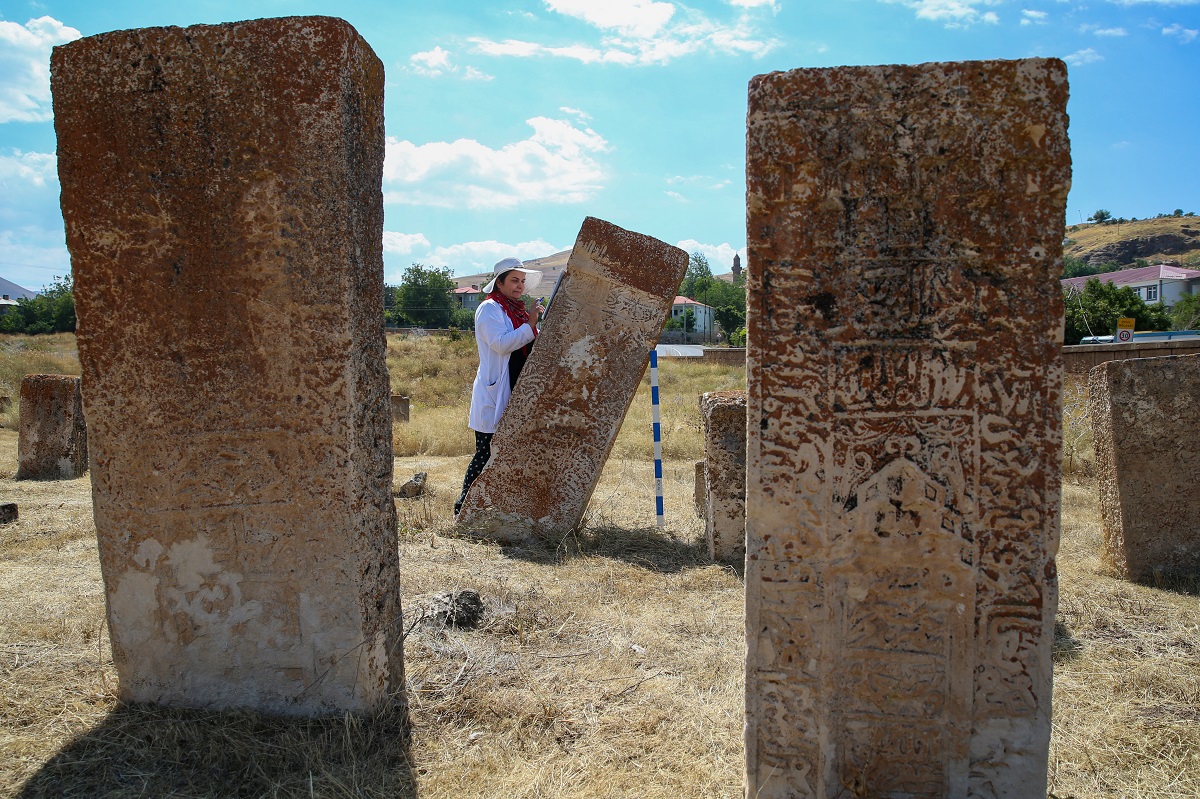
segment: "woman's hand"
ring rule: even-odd
[[[532,325],[537,325],[541,317],[545,312],[545,308],[541,303],[537,303],[530,315]]]

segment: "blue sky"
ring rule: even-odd
[[[322,14],[347,18],[374,48],[386,68],[385,269],[391,283],[413,262],[450,267],[456,275],[485,271],[502,256],[539,257],[571,247],[583,218],[592,215],[707,255],[716,272],[728,271],[734,252],[744,253],[744,137],[747,82],[757,73],[806,67],[1047,56],[1063,57],[1069,64],[1071,96],[1069,107],[1074,173],[1067,222],[1078,222],[1099,208],[1136,218],[1179,209],[1200,211],[1200,0],[829,0],[825,3],[781,0],[536,0],[324,3],[316,0],[202,0],[178,5],[146,0],[0,0],[0,275],[35,291],[69,269],[59,211],[48,68],[51,46],[117,28],[213,23],[271,16]]]

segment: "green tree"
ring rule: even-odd
[[[1181,298],[1172,308],[1170,312],[1172,323],[1172,328],[1176,330],[1192,330],[1200,327],[1200,294],[1192,294]]]
[[[714,309],[714,318],[728,337],[745,325],[745,306],[738,307],[731,305],[724,305]]]
[[[1088,218],[1097,223],[1104,223],[1112,218],[1112,214],[1108,211],[1104,209],[1098,209]]]
[[[1078,344],[1083,337],[1094,335],[1110,335],[1116,332],[1117,320],[1122,317],[1135,318],[1137,330],[1170,330],[1171,320],[1162,304],[1147,305],[1132,288],[1118,286],[1093,278],[1088,280],[1082,290],[1068,289],[1064,290],[1065,320],[1064,343],[1071,345]]]
[[[402,280],[395,293],[395,317],[404,323],[424,327],[444,328],[449,327],[456,304],[452,293],[456,286],[449,269],[428,267],[414,262],[404,273]]]
[[[689,264],[679,291],[679,295],[698,300],[698,294],[710,288],[714,280],[711,269],[706,257],[701,252],[694,252],[690,255]]]
[[[0,319],[0,332],[35,334],[58,332],[73,332],[76,327],[76,319],[72,275],[55,276],[48,287],[44,287],[41,293],[32,298],[19,298],[17,307],[11,307]]]

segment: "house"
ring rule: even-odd
[[[474,284],[464,287],[456,288],[451,292],[457,307],[474,312],[481,302],[483,298],[478,284]]]
[[[1135,268],[1101,274],[1064,279],[1060,281],[1065,290],[1081,291],[1088,280],[1093,278],[1122,287],[1131,287],[1142,300],[1150,304],[1161,302],[1169,308],[1184,296],[1200,293],[1200,270],[1189,269],[1169,264]]]
[[[693,332],[710,337],[714,337],[716,333],[716,326],[713,308],[697,301],[686,297],[677,295],[674,299],[671,312],[671,317],[681,322],[687,310],[692,309],[694,322]]]

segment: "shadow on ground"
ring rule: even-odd
[[[660,573],[674,573],[690,569],[711,567],[713,563],[703,543],[683,541],[653,527],[641,528],[604,527],[586,527],[561,539],[545,539],[517,546],[504,547],[503,552],[507,556],[540,563],[552,563],[575,557],[600,557],[621,560]],[[734,564],[740,577],[743,569],[743,564]]]
[[[1075,659],[1082,652],[1083,644],[1076,638],[1068,625],[1061,618],[1055,621],[1052,659],[1054,663],[1062,663]]]
[[[413,799],[418,795],[409,757],[406,717],[400,709],[371,717],[350,716],[321,719],[284,719],[245,712],[222,712],[125,705],[110,713],[100,724],[72,740],[22,786],[17,799],[69,799],[75,797],[275,797],[279,799],[344,796]]]

